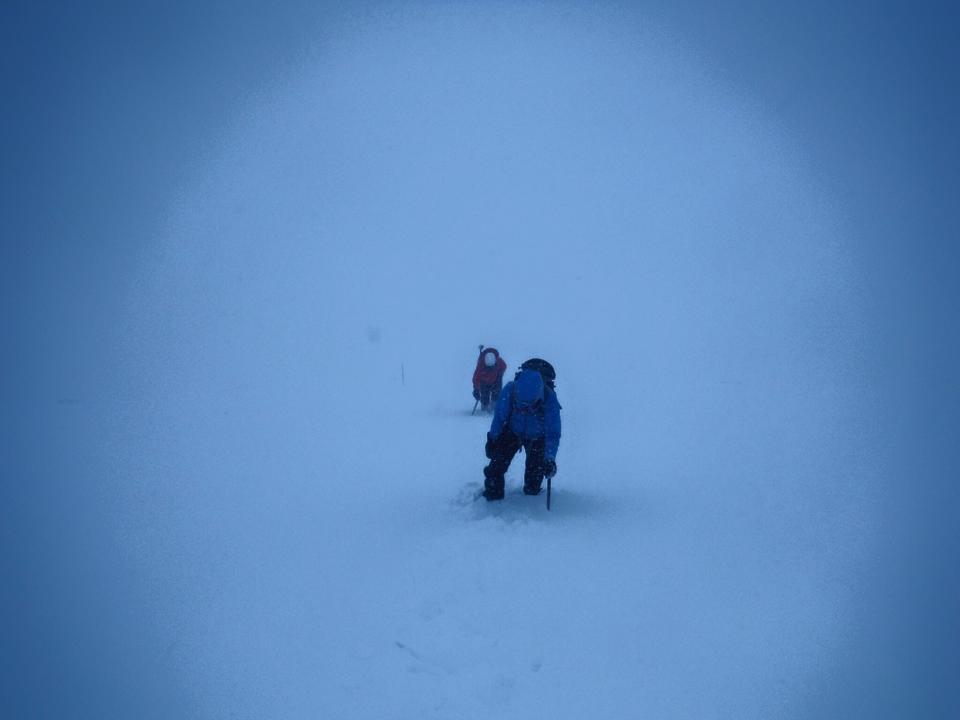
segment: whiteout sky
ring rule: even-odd
[[[866,45],[851,45],[845,68],[854,100],[830,104],[847,122],[825,130],[810,101],[848,97],[829,87],[816,99],[795,58],[816,78],[829,74],[802,33],[786,35],[781,53],[753,40],[754,57],[734,45],[728,18],[707,35],[686,11],[536,5],[475,7],[394,4],[354,12],[240,11],[222,36],[209,29],[182,37],[190,51],[169,67],[162,53],[188,15],[165,15],[139,53],[125,28],[145,28],[122,14],[108,31],[92,18],[62,31],[79,57],[141,58],[131,66],[88,59],[61,93],[85,144],[40,123],[66,152],[53,160],[47,145],[11,157],[75,222],[44,212],[34,242],[11,253],[11,330],[28,348],[11,367],[10,453],[15,519],[6,524],[15,583],[9,601],[15,625],[4,700],[16,716],[33,707],[43,716],[340,717],[583,717],[815,717],[827,714],[947,717],[956,704],[944,690],[956,676],[956,620],[944,611],[958,584],[937,558],[951,556],[949,462],[928,451],[952,416],[940,410],[952,341],[920,351],[938,316],[910,314],[945,281],[936,215],[927,213],[927,259],[900,263],[897,237],[919,185],[935,187],[905,104],[923,93],[907,86],[884,120],[854,126],[881,105]],[[499,509],[462,504],[465,485],[480,478],[484,421],[469,417],[469,378],[478,342],[497,345],[514,369],[526,356],[541,355],[556,364],[565,418],[554,514],[512,497]],[[873,33],[914,46],[916,34],[893,12]],[[753,34],[799,18],[742,15]],[[896,148],[898,138],[909,150],[858,166],[865,148]],[[152,186],[124,156],[124,148],[153,167]],[[163,97],[187,101],[197,114],[165,107]],[[792,82],[806,103],[791,104],[781,86]],[[770,57],[780,63],[784,83],[770,82]],[[855,26],[853,11],[828,28]],[[926,463],[903,475],[915,451]],[[199,78],[181,71],[198,58]]]

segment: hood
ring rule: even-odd
[[[500,357],[498,350],[492,347],[485,347],[480,351],[477,362],[477,366],[481,368],[486,367],[484,363],[484,357],[487,352],[492,353],[496,356],[496,360],[499,361]]]
[[[538,370],[527,369],[519,372],[514,382],[514,389],[516,401],[519,406],[532,407],[543,400],[544,394],[544,381],[542,376]]]

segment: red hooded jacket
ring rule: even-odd
[[[506,363],[500,356],[498,351],[494,348],[486,347],[480,353],[477,362],[476,368],[473,375],[473,385],[474,389],[478,389],[482,386],[486,386],[498,384],[502,379],[507,367]],[[484,362],[484,355],[489,352],[493,352],[496,357],[496,364],[492,367],[487,367]]]

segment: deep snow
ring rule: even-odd
[[[398,19],[347,33],[322,64],[249,101],[249,112],[209,155],[172,212],[163,238],[145,254],[123,310],[126,369],[111,426],[116,533],[168,648],[160,662],[184,678],[201,717],[385,718],[782,717],[796,711],[810,682],[844,646],[860,560],[875,538],[874,470],[859,361],[859,282],[843,251],[843,219],[811,181],[800,154],[763,114],[691,62],[667,37],[590,17],[528,31],[522,23],[472,19],[472,34],[457,33],[457,14]],[[511,495],[493,507],[466,497],[480,479],[487,418],[470,416],[470,376],[479,342],[498,346],[513,371],[527,356],[544,356],[556,365],[564,425],[551,513],[541,499]]]

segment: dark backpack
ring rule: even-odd
[[[555,385],[556,373],[552,365],[548,362],[539,358],[531,358],[523,363],[515,376],[515,381],[524,370],[533,370],[539,372],[546,387],[554,391]]]

